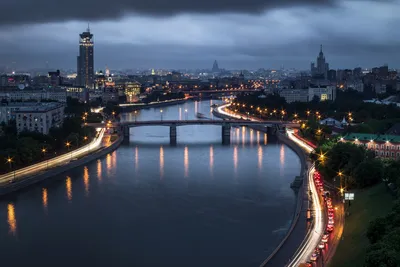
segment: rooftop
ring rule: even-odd
[[[371,141],[380,142],[391,142],[400,143],[400,136],[396,135],[390,135],[382,134],[384,135],[376,134],[354,133],[348,133],[347,135],[343,136],[343,139],[347,141],[363,141],[367,142]]]
[[[49,102],[47,103],[34,103],[33,105],[23,106],[18,110],[17,109],[16,113],[33,112],[45,112],[53,110],[59,108],[64,107],[64,105],[60,103],[54,102]]]

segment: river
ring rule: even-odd
[[[289,185],[300,171],[300,162],[296,154],[286,146],[273,140],[265,134],[245,128],[232,128],[230,146],[221,146],[221,126],[178,126],[178,144],[174,147],[169,146],[169,128],[161,126],[132,128],[129,140],[118,149],[105,157],[17,193],[3,197],[0,201],[0,262],[2,266],[135,266],[140,267],[164,266],[221,267],[225,266],[256,267],[275,249],[289,227],[295,208],[295,195]],[[211,119],[210,104],[219,102],[209,100],[146,110],[122,115],[122,120],[155,120],[166,119],[194,119],[197,112],[201,112]]]

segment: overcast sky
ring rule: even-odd
[[[76,68],[76,57],[78,53],[78,35],[87,28],[88,21],[95,38],[95,69],[103,69],[107,65],[112,69],[133,68],[211,68],[214,60],[218,60],[220,67],[228,69],[246,69],[290,67],[308,69],[311,61],[315,61],[321,43],[327,60],[332,68],[370,67],[386,64],[394,68],[400,67],[400,0],[342,0],[204,0],[200,1],[182,0],[75,0],[65,1],[43,0],[9,0],[2,4],[2,15],[0,19],[0,66],[21,68],[46,67],[46,60],[50,68]]]

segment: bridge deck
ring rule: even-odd
[[[287,126],[298,127],[298,123],[294,123],[289,121],[261,121],[239,120],[161,120],[153,120],[151,121],[144,121],[112,123],[113,124],[108,126],[112,127],[121,126],[135,127],[142,126],[169,126],[176,125],[174,126],[195,125],[225,125],[227,124],[233,126],[253,126],[257,125],[262,126],[270,126],[274,125]],[[94,123],[88,123],[89,126],[98,127],[104,127],[106,124]]]

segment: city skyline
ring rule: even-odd
[[[157,8],[150,9],[144,6],[125,6],[123,1],[117,1],[114,5],[129,11],[136,10],[136,14],[127,13],[121,14],[113,8],[107,13],[97,12],[103,8],[100,1],[92,11],[82,12],[68,12],[62,8],[50,8],[42,11],[52,16],[38,16],[34,9],[26,17],[11,11],[15,16],[6,16],[0,19],[0,32],[5,39],[0,45],[1,65],[20,69],[40,67],[76,69],[78,34],[85,30],[89,20],[91,30],[95,37],[95,69],[103,69],[106,65],[113,69],[158,68],[211,68],[214,60],[218,61],[220,68],[233,69],[277,68],[281,66],[308,69],[311,62],[315,60],[321,44],[324,48],[324,53],[332,68],[372,67],[387,64],[392,68],[399,68],[400,55],[397,51],[400,46],[400,37],[393,34],[400,20],[396,15],[400,10],[399,0],[394,1],[305,1],[294,5],[288,1],[275,5],[266,6],[255,1],[251,1],[246,9],[241,10],[241,4],[235,2],[225,6],[222,0],[207,9],[207,2],[203,4],[175,6],[176,2],[172,2],[170,6],[160,4]],[[15,1],[5,7],[16,10],[21,1]],[[176,8],[175,13],[170,10]],[[65,14],[59,13],[64,10]]]

